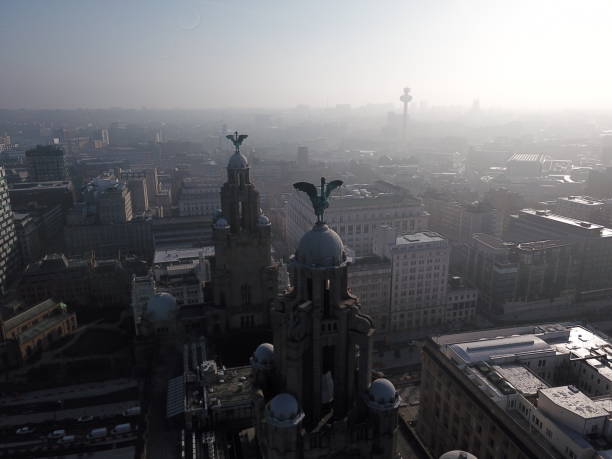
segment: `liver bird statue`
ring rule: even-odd
[[[326,180],[323,176],[321,179],[320,192],[317,191],[317,187],[314,184],[306,182],[298,182],[293,185],[295,189],[307,193],[312,204],[317,220],[317,224],[324,223],[323,218],[324,212],[329,206],[329,197],[332,192],[344,183],[340,180],[334,180],[326,184]]]
[[[239,153],[240,151],[240,146],[244,140],[249,136],[245,134],[242,134],[240,136],[237,130],[234,134],[230,135],[226,135],[226,138],[230,140],[233,144],[235,148],[235,153]]]

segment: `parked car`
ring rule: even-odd
[[[22,426],[24,427],[21,427],[16,430],[16,434],[21,435],[26,434],[30,434],[34,432],[36,430],[32,427],[26,426]]]
[[[120,424],[115,426],[112,430],[112,434],[122,434],[131,432],[132,428],[130,423],[123,423],[125,424]]]
[[[76,436],[74,435],[65,435],[58,440],[59,443],[71,443],[75,441],[76,440]]]
[[[101,428],[95,428],[91,430],[87,437],[89,439],[97,439],[106,437],[108,435],[108,431],[107,428],[103,427]]]
[[[140,406],[135,406],[127,409],[123,412],[123,416],[127,417],[134,416],[138,416],[141,414],[141,410]]]
[[[80,417],[76,420],[79,422],[90,422],[94,420],[94,417],[90,415],[85,415]]]
[[[48,434],[48,438],[53,439],[58,439],[63,437],[66,435],[66,431],[63,429],[58,429],[51,432]]]

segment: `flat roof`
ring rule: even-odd
[[[492,235],[484,233],[473,233],[472,238],[476,240],[490,248],[499,250],[500,249],[508,249],[510,246],[502,240],[502,239]]]
[[[542,240],[544,241],[526,242],[518,244],[518,249],[528,251],[535,251],[553,248],[560,247],[569,246],[569,243],[557,240]]]
[[[534,216],[540,218],[558,222],[564,224],[582,228],[586,230],[599,230],[604,229],[604,226],[589,222],[585,222],[581,220],[556,214],[546,210],[526,209],[522,209],[519,213]]]
[[[557,405],[583,418],[595,418],[609,415],[608,411],[604,409],[597,403],[573,386],[560,386],[541,389],[540,393]]]
[[[588,196],[570,196],[566,197],[562,197],[556,198],[560,201],[574,202],[582,205],[591,206],[601,206],[605,204],[604,202]]]
[[[454,344],[450,345],[450,349],[461,359],[467,363],[471,364],[483,361],[487,361],[496,356],[523,354],[539,352],[552,352],[553,348],[550,345],[534,334],[533,334],[505,337],[502,336],[491,339],[485,339]]]
[[[208,385],[208,392],[207,396],[209,405],[215,407],[215,399],[219,401],[222,407],[224,403],[241,402],[250,400],[251,386],[251,379],[250,377],[252,370],[250,366],[243,366],[230,368],[223,370],[219,370],[216,381]]]
[[[516,389],[524,395],[536,395],[539,389],[549,388],[549,385],[524,366],[519,364],[504,364],[502,365],[494,365],[493,368]]]
[[[396,245],[418,244],[422,243],[435,242],[444,242],[447,240],[439,234],[435,232],[431,231],[427,231],[423,232],[420,232],[408,234],[403,235],[396,238]]]
[[[206,247],[190,248],[177,248],[156,250],[154,256],[153,264],[179,262],[184,260],[197,259],[203,251],[203,257],[213,256],[215,252],[214,250],[214,246],[204,246]]]
[[[543,162],[544,158],[544,155],[540,154],[520,153],[514,153],[507,162]]]

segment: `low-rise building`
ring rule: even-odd
[[[21,360],[25,361],[34,354],[47,348],[54,341],[73,332],[77,327],[76,314],[68,312],[65,303],[49,299],[30,307],[25,307],[21,304],[13,302],[13,307],[4,308],[2,318],[0,322],[0,337],[3,342],[11,341],[15,343]]]
[[[557,458],[580,459],[609,457],[612,446],[612,439],[609,434],[612,424],[612,343],[603,334],[576,324],[552,323],[463,333],[435,337],[427,341],[424,347],[420,406],[417,427],[418,434],[435,457],[449,450],[461,449],[486,458]]]
[[[129,304],[130,273],[119,259],[69,258],[62,254],[49,254],[38,261],[30,264],[24,272],[18,286],[18,292],[27,304],[48,298],[52,298],[75,305],[84,306],[116,306]]]

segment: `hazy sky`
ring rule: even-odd
[[[534,108],[612,108],[612,0],[345,0],[244,1],[146,0],[0,0],[0,108],[138,107],[199,108],[220,107],[290,107],[300,103],[316,106],[389,102],[397,103],[402,87],[411,86],[415,99],[438,105],[469,104],[478,97],[483,105]]]

